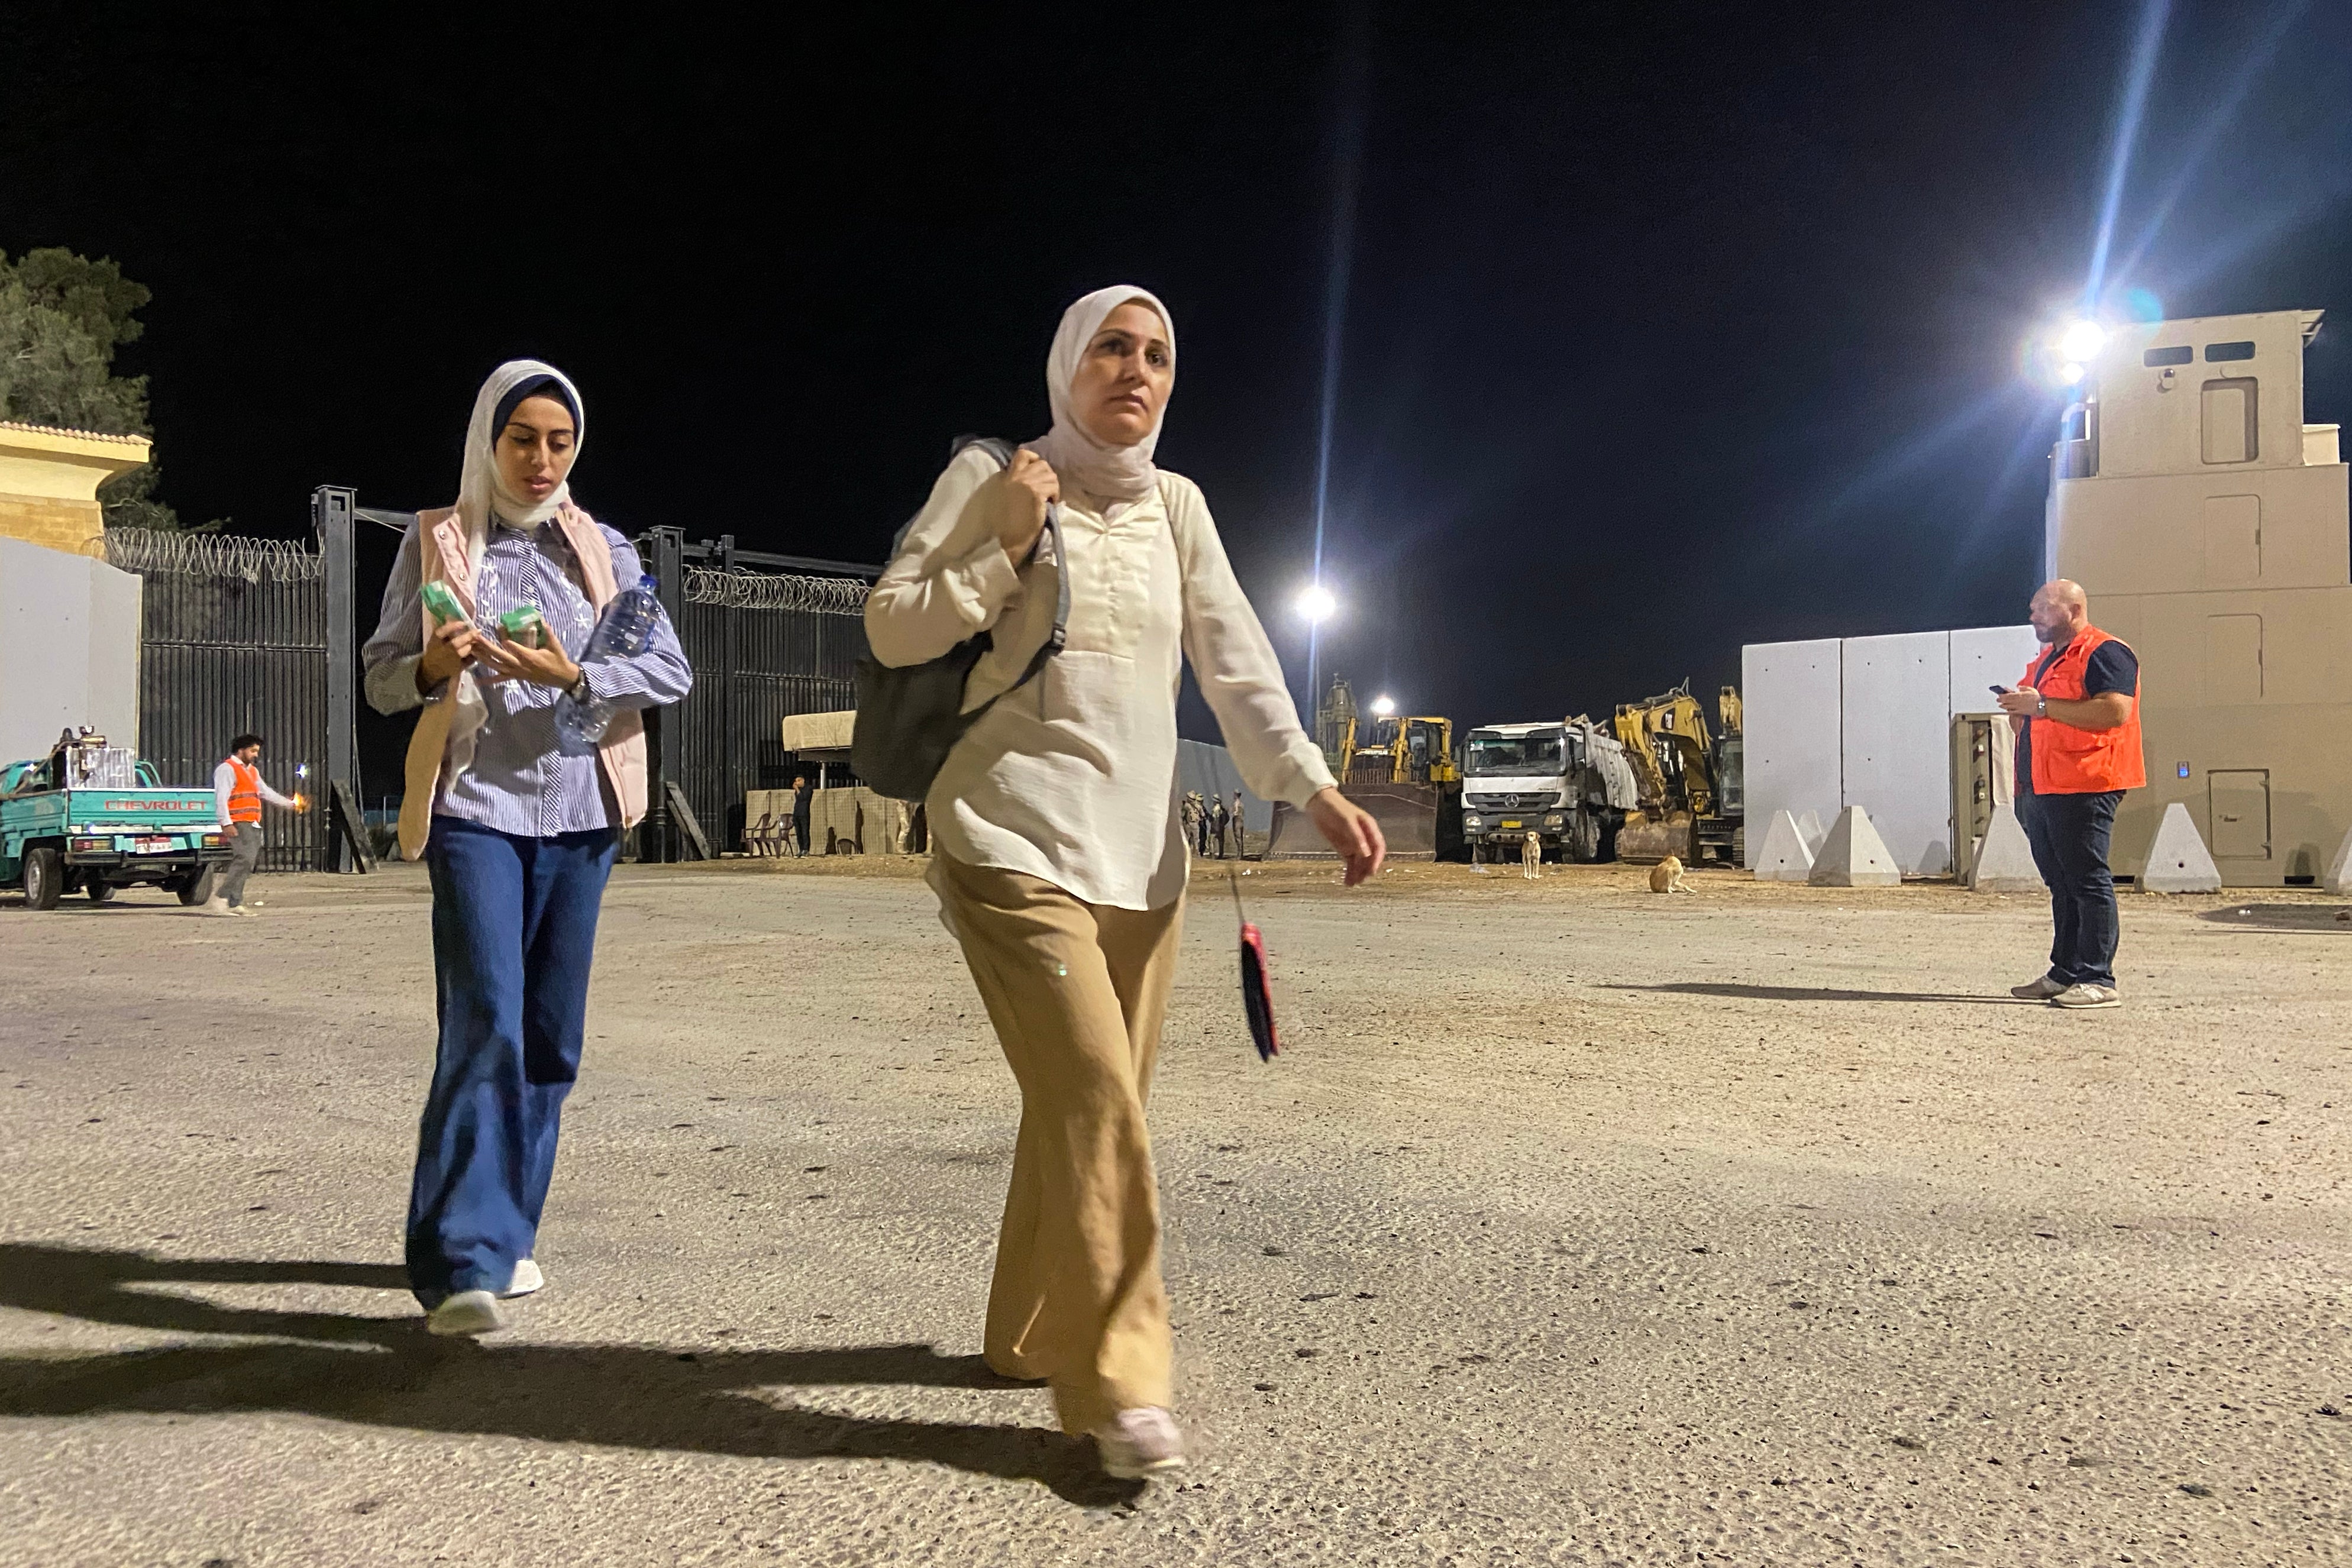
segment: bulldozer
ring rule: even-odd
[[[1670,692],[1616,707],[1612,727],[1634,773],[1640,806],[1625,817],[1615,842],[1619,858],[1634,862],[1658,862],[1673,855],[1692,867],[1712,860],[1737,867],[1744,857],[1743,708],[1737,687],[1722,686],[1717,704],[1721,737],[1710,732],[1704,711],[1686,681]]]
[[[1450,719],[1442,716],[1386,715],[1360,708],[1345,678],[1336,674],[1318,706],[1317,737],[1343,794],[1380,821],[1393,860],[1446,858],[1458,854],[1462,844],[1462,784]],[[1267,858],[1323,858],[1331,853],[1304,815],[1277,805]]]
[[[1346,763],[1339,775],[1345,782],[1444,785],[1459,783],[1460,772],[1453,756],[1452,722],[1445,717],[1376,716],[1366,725],[1360,718],[1349,720],[1342,742]]]

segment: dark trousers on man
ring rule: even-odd
[[[2119,938],[2117,902],[2108,858],[2113,824],[2122,791],[2019,795],[2015,805],[2043,881],[2051,890],[2054,929],[2050,977],[2066,986],[2087,983],[2114,988],[2113,962]]]
[[[792,821],[799,854],[804,857],[809,853],[811,832],[811,816],[808,811],[794,811]]]
[[[257,821],[235,824],[230,862],[219,874],[213,893],[232,907],[242,906],[247,881],[257,867],[264,847],[265,836],[262,824]]]
[[[406,1261],[412,1290],[428,1310],[458,1291],[505,1291],[518,1260],[531,1256],[555,1158],[561,1109],[576,1076],[582,1050],[592,953],[602,895],[618,845],[609,828],[538,839],[510,835],[447,816],[436,816],[426,853],[434,895],[433,929],[440,1032],[435,1073],[421,1123],[406,1235]]]

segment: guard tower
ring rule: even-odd
[[[2303,357],[2323,312],[2298,310],[2136,324],[2116,329],[2090,366],[2053,456],[2045,551],[2054,575],[2075,579],[2089,594],[2095,623],[2128,642],[2140,656],[2147,789],[2128,793],[2116,828],[2114,865],[2120,873],[2138,873],[2166,804],[2182,800],[2197,821],[2228,885],[2271,886],[2315,883],[2352,823],[2352,510],[2336,424],[2305,424]]]

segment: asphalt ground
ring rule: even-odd
[[[401,1284],[399,1224],[434,1034],[425,890],[417,873],[257,879],[259,918],[207,920],[143,894],[39,915],[0,902],[0,1563],[55,1564],[614,1563],[2205,1564],[2352,1563],[2350,970],[2343,934],[2203,921],[2228,901],[2126,897],[2123,1009],[2076,1015],[2009,999],[2047,946],[2041,903],[1929,887],[1834,893],[1700,875],[1694,896],[1651,896],[1633,870],[1553,868],[1544,881],[1419,865],[1344,895],[1320,868],[1254,868],[1242,883],[1270,944],[1286,1051],[1260,1064],[1241,1024],[1224,879],[1199,881],[1154,1108],[1184,1418],[1197,1462],[1180,1482],[1138,1490],[1100,1480],[1033,1387],[999,1385],[976,1362],[989,1260],[1017,1113],[1012,1082],[928,893],[902,862],[623,867],[606,899],[589,1032],[540,1251],[551,1286],[480,1345],[430,1341]]]

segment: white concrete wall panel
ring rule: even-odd
[[[1843,644],[1843,804],[1864,807],[1901,870],[1914,875],[1948,875],[1953,868],[1949,798],[1950,633],[1941,632],[1848,639]]]
[[[1997,700],[1989,688],[1995,684],[2013,687],[2041,647],[2030,624],[1959,630],[1949,632],[1949,714],[1997,712]]]
[[[143,579],[92,559],[89,567],[89,604],[87,700],[89,716],[79,721],[108,736],[115,744],[136,747],[139,736]]]
[[[1824,822],[1832,821],[1843,805],[1841,643],[1836,638],[1745,646],[1741,691],[1744,711],[1745,821],[1752,826],[1746,837],[1746,867],[1754,870],[1765,836],[1753,826],[1770,822],[1774,811],[1786,810],[1801,820],[1810,810]]]
[[[68,724],[87,723],[91,560],[20,540],[0,538],[0,760],[15,761],[43,755]]]

